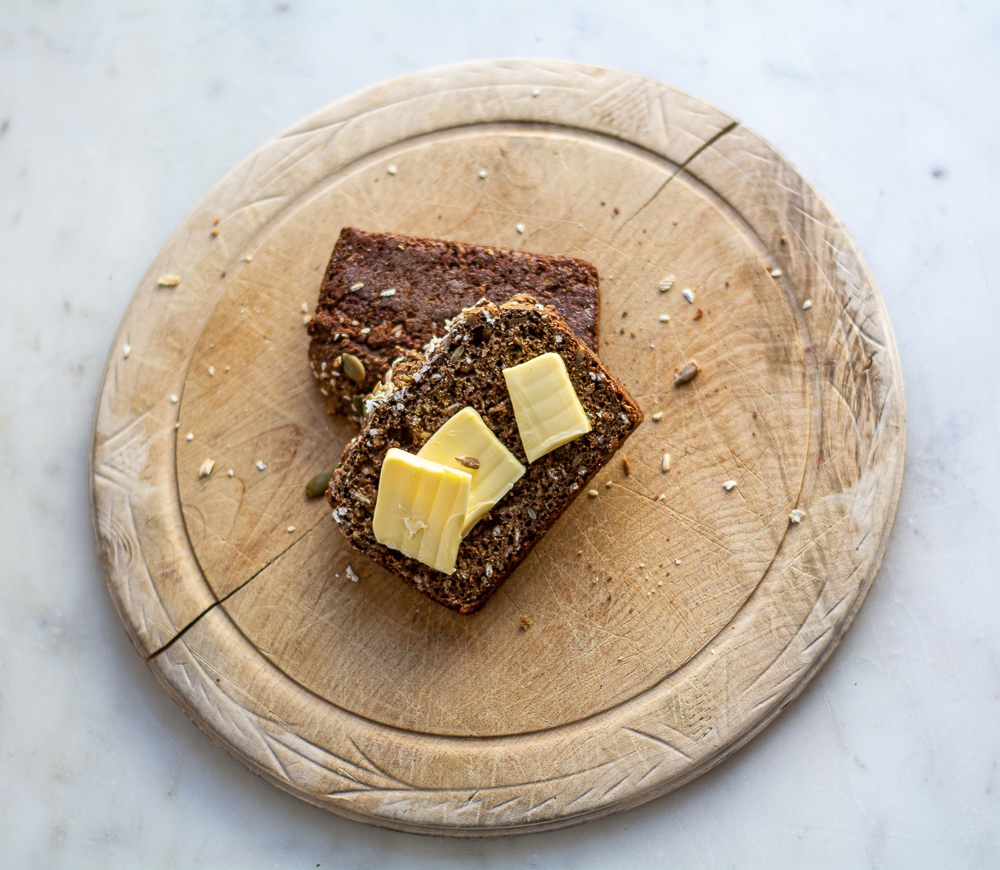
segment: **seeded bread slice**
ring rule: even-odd
[[[541,303],[554,305],[573,331],[598,352],[598,273],[590,263],[569,257],[543,255],[386,233],[371,233],[344,227],[334,248],[323,280],[315,316],[309,324],[311,365],[332,412],[359,419],[360,398],[371,392],[394,360],[407,351],[421,349],[431,338],[444,332],[445,321],[483,297],[498,304],[519,293],[529,293]],[[344,353],[361,362],[361,368],[351,365],[355,381],[344,372]]]
[[[351,545],[435,601],[464,614],[479,609],[642,421],[642,411],[624,387],[552,308],[532,304],[522,295],[500,306],[487,302],[461,313],[444,336],[433,341],[425,354],[413,352],[394,364],[384,385],[380,385],[366,403],[367,415],[358,434],[348,445],[327,493],[335,517]],[[501,442],[528,468],[522,479],[470,531],[459,548],[455,573],[446,576],[377,542],[371,528],[382,463],[389,448],[396,447],[415,454],[440,426],[466,405],[474,408]],[[502,370],[549,352],[560,354],[593,429],[528,465]]]

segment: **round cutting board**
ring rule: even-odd
[[[111,351],[96,413],[92,465],[92,513],[113,599],[134,643],[165,688],[207,734],[252,769],[300,798],[355,819],[407,831],[469,836],[545,830],[591,819],[661,795],[719,762],[776,716],[834,650],[873,581],[892,525],[902,476],[905,434],[901,370],[883,302],[856,246],[824,201],[779,153],[739,122],[692,96],[635,75],[580,65],[532,60],[473,63],[409,75],[331,104],[267,143],[226,176],[175,231],[139,285]],[[480,613],[463,616],[440,607],[348,548],[323,499],[306,499],[304,482],[335,464],[354,427],[329,415],[308,366],[305,328],[334,242],[344,226],[576,256],[596,264],[601,277],[600,354],[642,405],[647,419]],[[702,369],[691,383],[676,388],[672,376],[692,358]]]

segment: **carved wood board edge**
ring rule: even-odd
[[[731,118],[690,96],[635,75],[545,60],[468,63],[407,76],[334,103],[267,143],[218,184],[174,233],[138,287],[111,351],[95,416],[91,492],[94,525],[112,597],[134,644],[175,700],[218,743],[257,772],[299,797],[352,818],[401,830],[464,836],[490,836],[562,827],[632,806],[677,787],[720,761],[762,729],[803,687],[834,649],[860,606],[880,564],[898,503],[905,446],[905,415],[899,359],[882,300],[862,256],[833,212],[782,156]],[[359,157],[432,128],[513,121],[591,129],[644,147],[683,168],[740,216],[776,268],[804,342],[815,403],[810,455],[818,458],[802,490],[813,498],[808,517],[829,523],[809,558],[826,570],[801,621],[790,625],[783,646],[743,692],[743,718],[683,735],[662,720],[682,721],[711,690],[729,651],[705,650],[662,685],[636,700],[560,731],[566,740],[581,728],[607,739],[607,745],[588,749],[588,764],[574,771],[574,757],[548,760],[557,780],[517,783],[514,773],[550,739],[542,734],[469,742],[468,773],[481,776],[487,787],[421,788],[427,774],[414,759],[452,750],[456,740],[394,733],[393,754],[410,758],[414,779],[394,778],[377,754],[386,729],[335,709],[295,685],[278,699],[218,698],[224,684],[238,695],[239,673],[212,675],[206,669],[219,643],[246,644],[207,588],[186,536],[175,489],[171,399],[184,385],[186,345],[169,340],[206,321],[225,285],[218,275],[233,272],[267,227],[319,182]],[[841,466],[828,473],[822,461],[828,438],[852,426],[861,449],[853,480]],[[734,623],[765,602],[776,572],[797,567],[787,553],[775,565]],[[224,216],[218,240],[199,231],[214,214]],[[331,717],[357,730],[345,739],[331,737]],[[182,275],[177,292],[156,287],[159,275]],[[362,788],[332,788],[347,777]],[[579,779],[579,795],[566,786]],[[329,751],[334,743],[352,753]]]

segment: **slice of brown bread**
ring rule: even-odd
[[[311,340],[309,354],[313,371],[328,402],[329,411],[359,419],[360,398],[370,393],[394,360],[407,351],[420,349],[433,337],[445,332],[445,321],[483,297],[498,304],[519,293],[529,293],[544,304],[552,304],[574,331],[597,353],[599,306],[597,270],[590,263],[568,257],[536,254],[386,233],[371,233],[344,227],[334,248],[321,287],[316,313],[308,327]],[[343,354],[353,355],[363,366],[364,377],[357,382],[344,374]],[[356,377],[362,371],[351,365]]]
[[[393,365],[385,383],[365,402],[368,414],[358,435],[348,444],[327,494],[335,517],[351,545],[432,599],[463,614],[478,610],[641,422],[642,411],[623,385],[573,332],[552,308],[533,304],[521,295],[500,306],[487,302],[461,313],[444,336],[433,342],[425,355],[414,351]],[[456,570],[448,576],[379,543],[371,531],[382,461],[392,446],[415,454],[440,426],[466,405],[474,408],[501,442],[528,468],[525,474],[503,498],[474,526],[459,547]],[[502,370],[550,352],[560,355],[593,429],[528,465]]]

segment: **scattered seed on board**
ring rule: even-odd
[[[588,491],[588,496],[593,498],[598,496],[598,492],[596,489],[592,489]]]
[[[157,282],[157,285],[161,287],[176,287],[180,282],[180,277],[172,274],[167,274],[160,277]]]
[[[358,582],[360,579],[359,575],[355,572],[353,568],[349,565],[346,570],[346,574],[348,578],[353,582]]]
[[[696,377],[700,370],[695,360],[691,360],[675,375],[673,383],[675,387],[690,382]]]
[[[663,323],[666,323],[670,321],[670,317],[669,314],[661,314],[659,317],[659,321]]]
[[[682,292],[683,297],[689,302],[693,304],[695,297],[694,291],[689,288],[685,288]]]
[[[343,371],[346,376],[357,383],[361,383],[365,380],[366,374],[365,369],[359,358],[349,353],[343,353],[341,357]]]
[[[664,453],[661,463],[661,468],[663,473],[668,472],[670,468],[670,453]]]
[[[667,292],[674,286],[675,278],[674,274],[669,274],[662,279],[659,283],[660,292]]]
[[[259,460],[256,463],[256,465],[257,469],[261,471],[265,470],[267,466],[266,465],[263,461]]]
[[[663,413],[664,412],[660,411],[653,414],[651,418],[653,422],[659,422],[663,418]]]
[[[806,299],[802,305],[803,310],[807,310],[811,308],[813,304],[811,299]]]
[[[305,487],[305,491],[308,498],[316,498],[325,494],[329,486],[330,481],[332,477],[332,472],[319,473],[309,480]]]
[[[397,167],[394,165],[390,165],[387,169],[387,173],[391,176],[392,176],[396,175],[397,171]]]
[[[723,487],[727,492],[733,490],[737,486],[737,482],[734,480],[727,480],[723,485]]]
[[[789,519],[790,523],[795,524],[799,524],[806,515],[807,512],[797,509],[791,511],[789,515]]]
[[[208,477],[213,471],[215,462],[211,459],[206,459],[201,466],[199,470],[199,478]]]
[[[525,227],[523,223],[517,223],[515,228],[516,230],[519,234],[523,234],[525,231]]]

